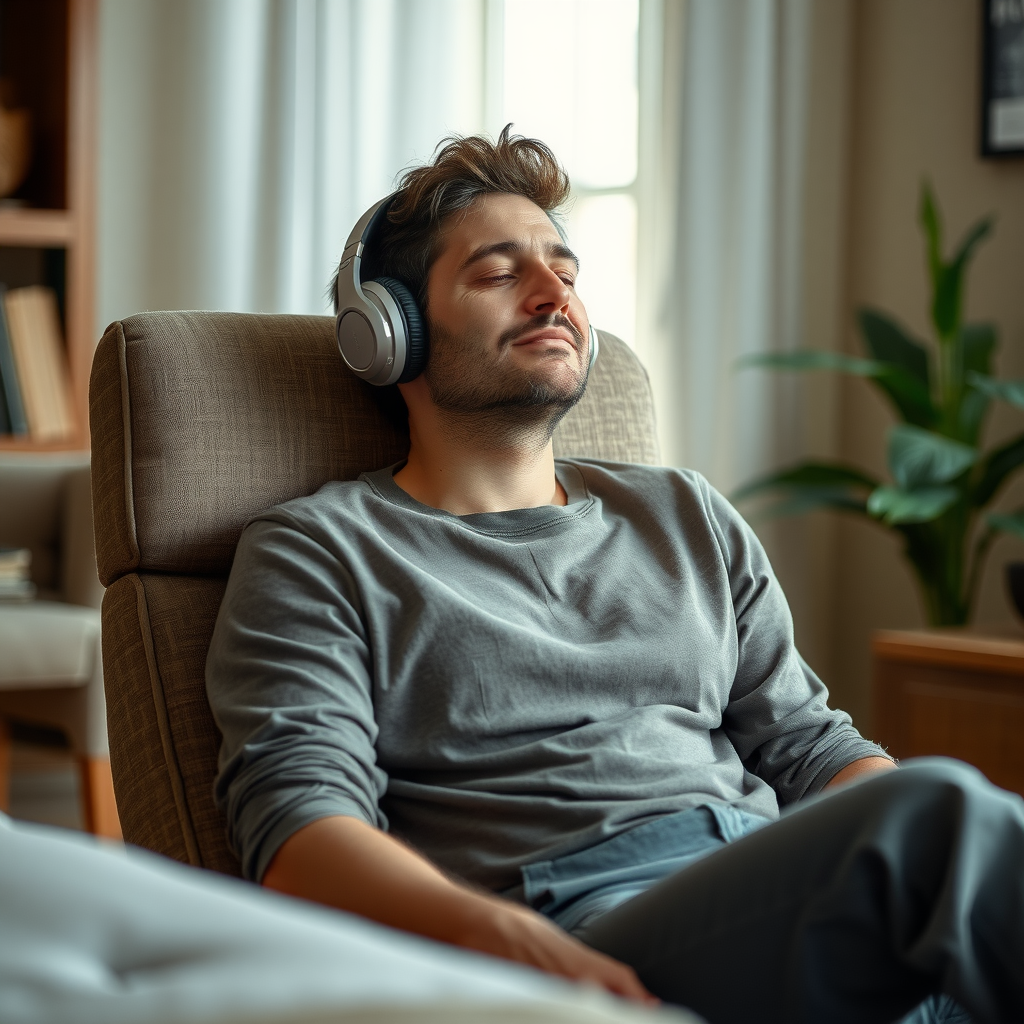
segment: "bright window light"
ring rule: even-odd
[[[635,198],[629,192],[578,197],[566,222],[571,247],[580,259],[581,269],[576,288],[595,327],[608,331],[632,344],[635,331],[636,307],[636,251],[637,217]]]
[[[537,137],[549,145],[566,168],[573,183],[573,203],[566,222],[570,243],[582,261],[578,289],[595,326],[615,333],[633,345],[636,320],[636,188],[638,142],[638,0],[505,0],[502,21],[501,123],[513,121],[516,133]]]
[[[603,189],[630,186],[637,174],[637,123],[638,117],[637,54],[638,0],[506,0],[504,14],[503,90],[506,119],[513,121],[517,132],[541,138],[557,153],[579,189]]]

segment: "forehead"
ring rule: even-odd
[[[453,262],[457,265],[479,248],[506,241],[516,241],[531,248],[546,249],[553,243],[561,243],[561,238],[545,211],[525,197],[505,194],[486,194],[476,199],[469,208],[453,215],[443,232],[444,241],[439,261]]]

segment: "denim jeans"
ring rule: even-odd
[[[650,990],[667,1001],[689,1006],[712,1022],[789,1021],[926,1024],[1024,1020],[1024,802],[990,785],[973,768],[932,758],[805,802],[773,824],[725,805],[707,806],[649,822],[583,851],[522,868],[525,902],[591,945],[633,966]]]
[[[578,933],[590,922],[714,851],[770,823],[768,819],[739,810],[729,805],[707,805],[651,821],[589,848],[557,859],[530,864],[521,869],[524,895],[527,903],[569,932]]]

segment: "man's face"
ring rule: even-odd
[[[454,214],[444,231],[442,251],[430,270],[427,287],[427,319],[430,337],[430,353],[424,378],[435,406],[454,412],[506,413],[521,420],[549,419],[551,427],[584,394],[589,358],[589,321],[574,288],[579,265],[543,210],[524,197],[492,193],[478,198],[464,214]]]

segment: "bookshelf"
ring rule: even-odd
[[[33,122],[33,159],[27,178],[12,196],[17,205],[0,201],[0,280],[12,288],[39,283],[53,288],[58,296],[76,420],[76,433],[60,442],[40,443],[29,438],[0,435],[0,451],[84,450],[88,448],[88,380],[94,347],[95,237],[95,139],[98,0],[0,0],[0,78],[13,106],[29,108]]]

